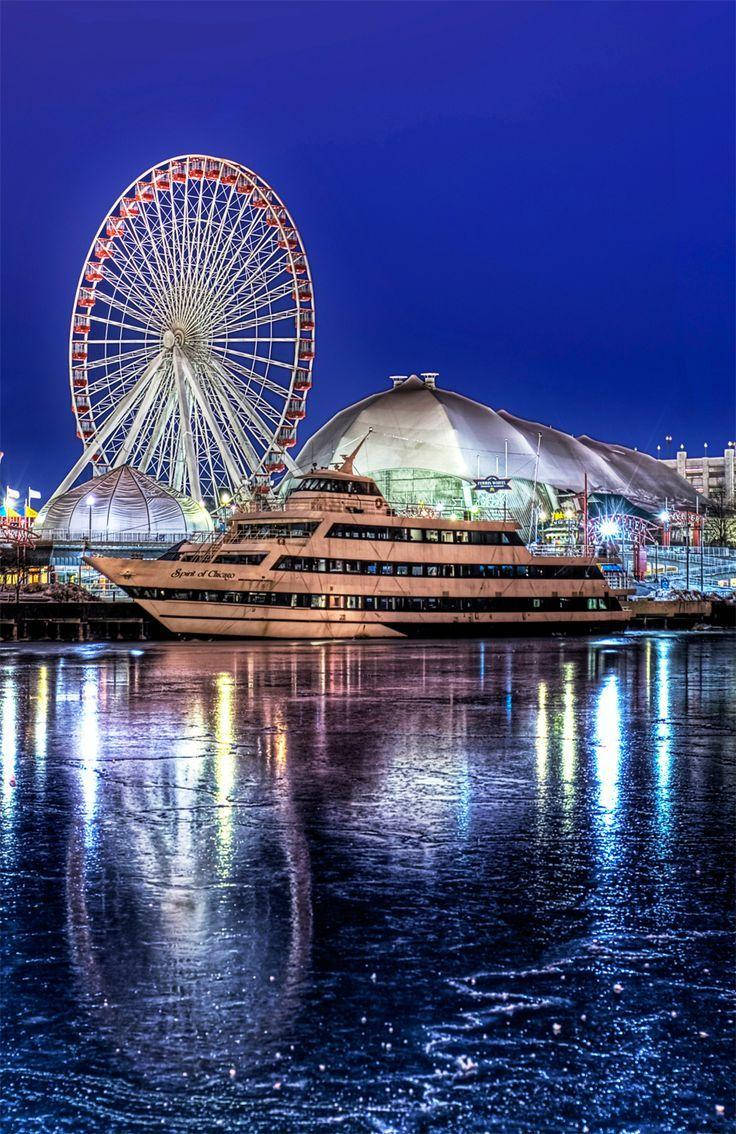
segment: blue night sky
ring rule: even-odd
[[[693,452],[719,452],[734,433],[734,7],[727,3],[270,3],[6,3],[3,7],[2,447],[7,451],[1,481],[51,491],[80,452],[70,407],[66,358],[69,316],[79,270],[93,232],[124,187],[150,165],[178,153],[199,152],[234,158],[262,173],[285,199],[303,233],[315,280],[318,320],[315,384],[300,441],[347,403],[387,386],[386,375],[434,368],[442,385],[522,416],[650,450],[669,432]]]

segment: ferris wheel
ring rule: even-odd
[[[259,492],[269,492],[271,476],[294,464],[287,452],[296,442],[297,422],[305,417],[305,398],[312,384],[315,320],[312,283],[305,250],[292,218],[274,190],[252,171],[230,160],[187,154],[149,168],[119,197],[97,231],[80,274],[71,322],[69,357],[72,404],[84,452],[56,492],[64,492],[90,464],[98,473],[126,463],[213,507],[247,485]]]

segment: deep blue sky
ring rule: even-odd
[[[348,402],[384,387],[388,373],[436,368],[441,384],[523,416],[651,450],[667,431],[693,451],[719,451],[734,435],[734,6],[727,3],[145,3],[25,3],[4,1],[3,14],[2,442],[6,457],[0,481],[51,490],[78,454],[66,372],[68,322],[76,281],[89,240],[119,193],[140,171],[169,156],[188,151],[231,157],[259,171],[284,196],[304,236],[315,280],[318,316],[316,379],[300,440]]]

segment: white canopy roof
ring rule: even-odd
[[[552,427],[518,418],[504,410],[498,411],[456,393],[436,388],[413,376],[340,411],[305,444],[297,459],[300,470],[331,465],[356,446],[361,437],[368,435],[356,458],[356,468],[368,475],[392,469],[422,468],[472,481],[493,474],[507,475],[514,479],[535,480],[559,490],[581,492],[587,475],[588,492],[620,495],[647,510],[665,505],[695,506],[696,494],[689,483],[655,458],[621,446],[597,442],[586,436],[577,438]]]
[[[39,530],[84,534],[89,531],[123,534],[187,533],[212,530],[211,517],[202,506],[130,466],[120,466],[51,499],[39,513],[35,526]]]

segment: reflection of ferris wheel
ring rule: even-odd
[[[296,423],[305,416],[305,396],[312,383],[315,317],[310,271],[299,233],[280,198],[259,176],[235,162],[190,154],[158,164],[139,177],[116,202],[96,234],[80,276],[72,319],[69,353],[72,402],[85,452],[56,491],[65,491],[89,463],[98,471],[128,463],[198,500],[216,504],[223,489],[233,493],[246,482],[267,489],[269,476],[291,463],[285,451],[296,442]]]

